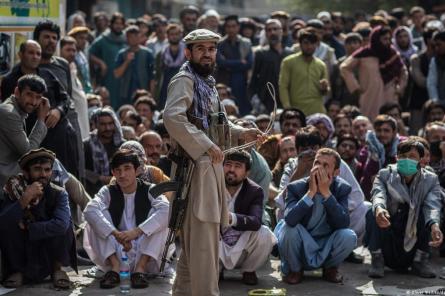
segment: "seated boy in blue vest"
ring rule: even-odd
[[[150,184],[145,183],[136,178],[137,170],[140,164],[137,155],[132,151],[125,149],[120,149],[113,156],[110,163],[112,172],[116,182],[103,187],[88,204],[84,212],[85,219],[88,223],[84,240],[84,247],[93,262],[102,270],[106,272],[100,283],[101,288],[107,289],[116,287],[119,283],[120,260],[124,251],[127,255],[131,270],[131,283],[133,288],[144,288],[148,286],[147,276],[146,272],[158,272],[161,260],[163,249],[168,233],[168,222],[169,204],[164,195],[155,198],[149,194]]]

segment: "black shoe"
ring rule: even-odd
[[[368,276],[372,278],[383,278],[384,276],[384,267],[385,267],[383,255],[382,253],[375,253],[371,252],[371,266],[368,272]]]
[[[436,275],[428,259],[422,259],[424,260],[418,262],[414,261],[411,267],[413,273],[420,277],[425,278],[434,278],[437,276]]]
[[[345,259],[345,261],[356,264],[363,264],[364,260],[364,256],[358,254],[354,252],[350,252],[352,253]]]
[[[276,243],[273,247],[272,252],[271,250],[271,255],[273,255],[275,257],[280,258],[280,256],[278,246]]]

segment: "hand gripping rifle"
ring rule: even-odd
[[[182,227],[182,226],[186,212],[188,200],[188,195],[195,166],[194,162],[190,158],[186,157],[184,152],[184,156],[170,155],[168,156],[177,165],[173,181],[164,182],[157,185],[150,189],[150,194],[155,197],[166,192],[175,192],[175,196],[171,204],[171,209],[169,221],[169,233],[164,248],[162,260],[160,268],[160,272],[163,272],[167,259],[168,251],[170,246],[174,241],[177,233]]]

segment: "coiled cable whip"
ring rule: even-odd
[[[274,103],[274,107],[271,118],[267,127],[264,133],[265,134],[270,135],[272,131],[274,123],[276,118],[277,108],[276,94],[275,89],[272,83],[267,81],[266,85],[270,95],[271,95],[272,99]],[[249,148],[255,145],[256,145],[257,141],[256,140],[243,144],[244,145],[235,146],[225,150],[223,150],[223,154],[226,154],[233,151],[237,151]]]

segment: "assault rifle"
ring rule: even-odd
[[[171,204],[171,208],[169,222],[169,233],[164,248],[162,260],[160,268],[160,272],[163,272],[165,265],[167,262],[168,251],[170,246],[174,241],[177,233],[182,227],[187,208],[189,190],[192,177],[195,166],[194,162],[190,158],[183,156],[169,155],[169,158],[177,165],[174,177],[174,179],[170,181],[161,183],[150,189],[150,194],[155,197],[156,197],[165,192],[175,192],[175,196]]]

